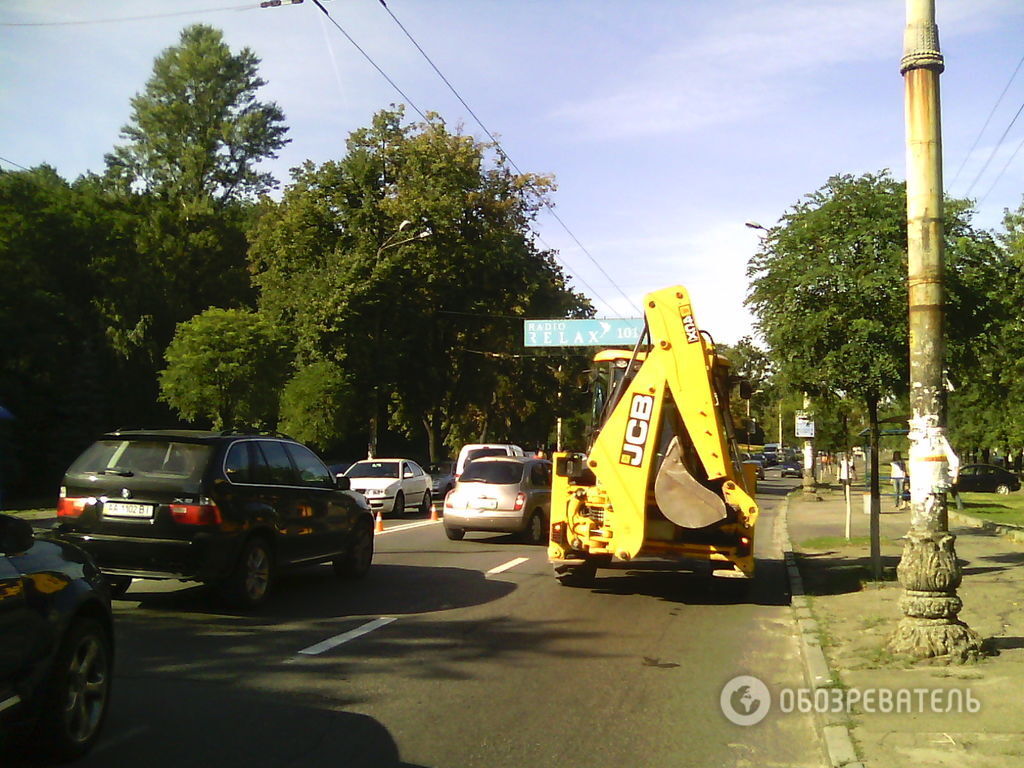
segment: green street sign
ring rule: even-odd
[[[570,319],[524,320],[524,345],[528,347],[601,346],[616,347],[631,347],[635,345],[644,327],[644,320],[640,318],[614,319]]]

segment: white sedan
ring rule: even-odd
[[[373,512],[384,514],[395,512],[402,513],[408,510],[417,511],[425,515],[430,514],[432,478],[414,461],[400,458],[358,460],[343,473],[350,479],[351,490],[364,494]]]

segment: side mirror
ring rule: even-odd
[[[350,479],[348,476],[338,473],[340,474],[335,475],[335,484],[337,489],[342,490],[350,490],[351,486],[350,483]]]
[[[34,540],[34,530],[28,521],[6,515],[0,515],[0,553],[7,554],[17,554],[25,552],[32,547]]]

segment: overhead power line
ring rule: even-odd
[[[30,169],[23,166],[19,164],[9,160],[3,157],[0,157],[0,161],[4,162],[8,164],[16,167],[22,170],[29,171]]]
[[[1011,76],[1001,92],[969,150],[965,155],[949,187],[950,188],[954,187],[959,177],[969,158],[977,146],[1002,100],[1018,73],[1024,63],[1024,55],[1018,62]]]
[[[378,72],[402,97],[425,122],[430,122],[424,112],[418,108],[411,99],[395,82],[351,36],[338,24],[319,0],[311,0],[323,13],[330,21]]]
[[[377,0],[380,4],[457,99],[468,112],[494,145],[500,154],[519,175],[525,176],[504,148],[445,75],[441,71],[414,37],[389,8],[384,0]],[[639,310],[634,303],[604,269],[559,215],[555,212],[554,207],[546,197],[538,192],[538,198],[573,241],[608,281],[630,305]]]
[[[991,193],[1024,145],[1024,139],[1017,146],[991,184],[983,196],[979,199],[978,203],[979,207]]]
[[[1024,110],[1024,103],[1022,103],[1001,136],[999,140],[989,155],[984,164],[965,194],[965,197],[969,195],[975,186],[984,174],[995,155],[1001,147],[1008,134],[1019,117]]]
[[[397,84],[351,36],[345,31],[323,6],[319,0],[311,0],[327,18],[346,38],[374,68],[392,87],[420,116],[428,126],[432,124],[423,111],[419,109],[411,99]],[[474,117],[494,144],[499,152],[520,175],[524,175],[504,151],[499,142],[479,120],[468,105],[458,94],[436,66],[430,62],[436,71],[453,91],[466,108]],[[567,272],[587,288],[594,297],[606,305],[612,307],[600,294],[581,277],[575,274],[562,259],[555,255],[555,259],[565,268]],[[570,235],[613,285],[616,285],[556,214],[556,218]],[[554,255],[556,251],[547,244],[540,235],[535,233],[538,240]],[[406,33],[427,60],[431,60],[406,30]],[[537,195],[547,208],[553,212],[551,204],[541,195]],[[612,311],[620,317],[623,316],[612,308]],[[622,294],[631,305],[633,303],[623,294]],[[401,27],[401,23],[395,18],[396,23]],[[385,9],[390,13],[385,4]]]

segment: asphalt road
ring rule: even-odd
[[[773,711],[760,724],[746,728],[728,722],[718,704],[723,685],[738,674],[756,675],[772,688],[803,685],[798,647],[792,629],[784,567],[773,543],[774,508],[792,482],[768,478],[759,497],[763,511],[756,542],[760,576],[750,595],[742,596],[727,582],[654,566],[603,571],[594,589],[566,589],[553,580],[543,547],[525,545],[504,535],[470,534],[462,542],[448,542],[439,523],[411,518],[388,520],[370,574],[360,582],[340,582],[326,566],[282,576],[267,606],[252,615],[228,610],[200,585],[138,581],[116,606],[117,667],[112,708],[102,741],[78,766],[84,768],[213,766],[217,768],[323,768],[410,766],[450,767],[603,766],[821,766],[821,751],[809,715]]]

